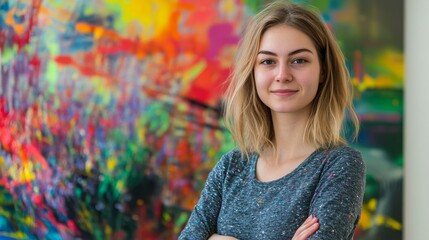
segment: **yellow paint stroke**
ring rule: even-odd
[[[35,226],[35,224],[34,219],[30,216],[27,215],[26,217],[21,220],[25,225],[30,226]]]
[[[370,211],[375,211],[377,206],[377,199],[373,198],[372,199],[368,201],[367,206]]]
[[[403,54],[400,53],[396,51],[391,50],[387,50],[382,53],[379,57],[379,63],[387,68],[393,74],[396,79],[400,79],[403,80],[405,75],[404,60]]]
[[[91,174],[93,169],[93,161],[89,160],[90,161],[86,161],[85,164],[85,170],[87,174]]]
[[[377,206],[377,199],[375,198],[373,198],[368,201],[368,202],[364,204],[362,209],[361,216],[359,223],[358,222],[359,225],[364,231],[369,229],[371,228],[373,224],[372,217]]]
[[[117,165],[118,163],[118,161],[116,157],[112,157],[108,159],[107,162],[107,167],[109,172],[113,172],[113,171]]]
[[[167,221],[165,222],[169,222],[171,220],[171,216],[167,213],[164,213],[163,215],[163,219]]]
[[[6,218],[10,218],[11,215],[9,211],[4,210],[4,208],[0,207],[0,215],[6,217]]]
[[[24,232],[18,231],[17,232],[11,233],[7,236],[15,239],[29,239],[28,234],[27,236]]]
[[[115,29],[125,29],[127,35],[137,34],[143,41],[157,38],[169,28],[177,5],[177,0],[148,0],[144,1],[138,0],[130,0],[126,1],[120,0],[105,0],[112,10],[122,13],[121,17],[115,23],[121,26],[115,26]]]
[[[114,94],[111,89],[106,89],[106,81],[105,79],[101,77],[96,76],[91,78],[91,82],[93,86],[95,89],[95,94],[100,97],[100,100],[99,105],[103,106],[107,106],[111,100],[112,94]]]
[[[355,76],[352,80],[354,86],[361,92],[365,91],[367,89],[373,89],[396,88],[403,88],[405,70],[404,65],[404,59],[403,54],[395,50],[387,49],[380,53],[375,57],[375,60],[371,60],[371,64],[379,67],[381,72],[379,76],[372,76],[365,74],[360,82]]]
[[[392,218],[387,218],[386,223],[386,225],[390,228],[398,231],[402,229],[402,224],[398,221]]]
[[[369,211],[367,209],[363,208],[361,213],[361,217],[358,224],[364,230],[369,230],[367,229],[371,228],[371,215]]]
[[[125,182],[123,180],[119,180],[118,182],[117,180],[116,187],[117,191],[121,193],[123,193],[125,189]]]
[[[80,206],[82,210],[78,211],[77,210],[77,214],[80,220],[80,225],[81,223],[85,230],[86,229],[90,230],[92,227],[91,221],[92,221],[91,215],[87,208],[84,204],[80,204]]]
[[[402,229],[402,224],[398,221],[390,217],[388,217],[381,215],[377,215],[375,218],[375,224],[378,226],[384,226],[391,229],[398,230],[398,231]]]
[[[36,176],[35,175],[34,170],[33,172],[34,167],[32,162],[30,161],[26,161],[28,162],[23,162],[22,171],[21,169],[20,176],[20,182],[30,182],[34,180]]]
[[[236,7],[236,4],[234,0],[226,0],[224,1],[223,2],[223,9],[226,13],[230,13],[233,12]]]
[[[107,236],[111,236],[113,232],[112,228],[108,225],[105,227],[105,232]]]
[[[357,87],[358,92],[363,92],[368,89],[379,89],[397,87],[396,84],[392,83],[391,79],[385,76],[382,76],[374,78],[367,74],[365,74],[361,82],[356,78],[352,78],[352,83]]]

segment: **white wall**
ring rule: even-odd
[[[405,6],[405,67],[406,71],[404,89],[405,87],[405,114],[404,119],[405,123],[404,172],[405,176],[404,183],[404,240],[425,240],[429,239],[429,0],[404,0]]]

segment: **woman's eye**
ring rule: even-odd
[[[269,65],[274,63],[274,61],[272,60],[268,60],[270,59],[261,61],[261,64],[265,65]]]
[[[294,59],[292,63],[297,64],[302,64],[308,62],[304,59],[295,59],[295,61]]]

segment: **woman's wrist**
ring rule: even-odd
[[[217,234],[213,234],[209,239],[210,240],[239,240],[235,238],[234,237],[221,235]]]

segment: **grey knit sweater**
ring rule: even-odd
[[[319,149],[314,152],[293,171],[280,179],[269,182],[259,182],[255,176],[255,170],[258,154],[253,154],[247,159],[236,149],[224,155],[209,175],[206,184],[185,228],[178,239],[207,239],[214,233],[231,236],[241,240],[252,239],[291,239],[297,229],[311,213],[319,219],[320,229],[309,239],[327,239],[331,240],[352,239],[354,231],[360,217],[365,183],[365,166],[360,153],[347,146],[343,146],[327,150]]]

